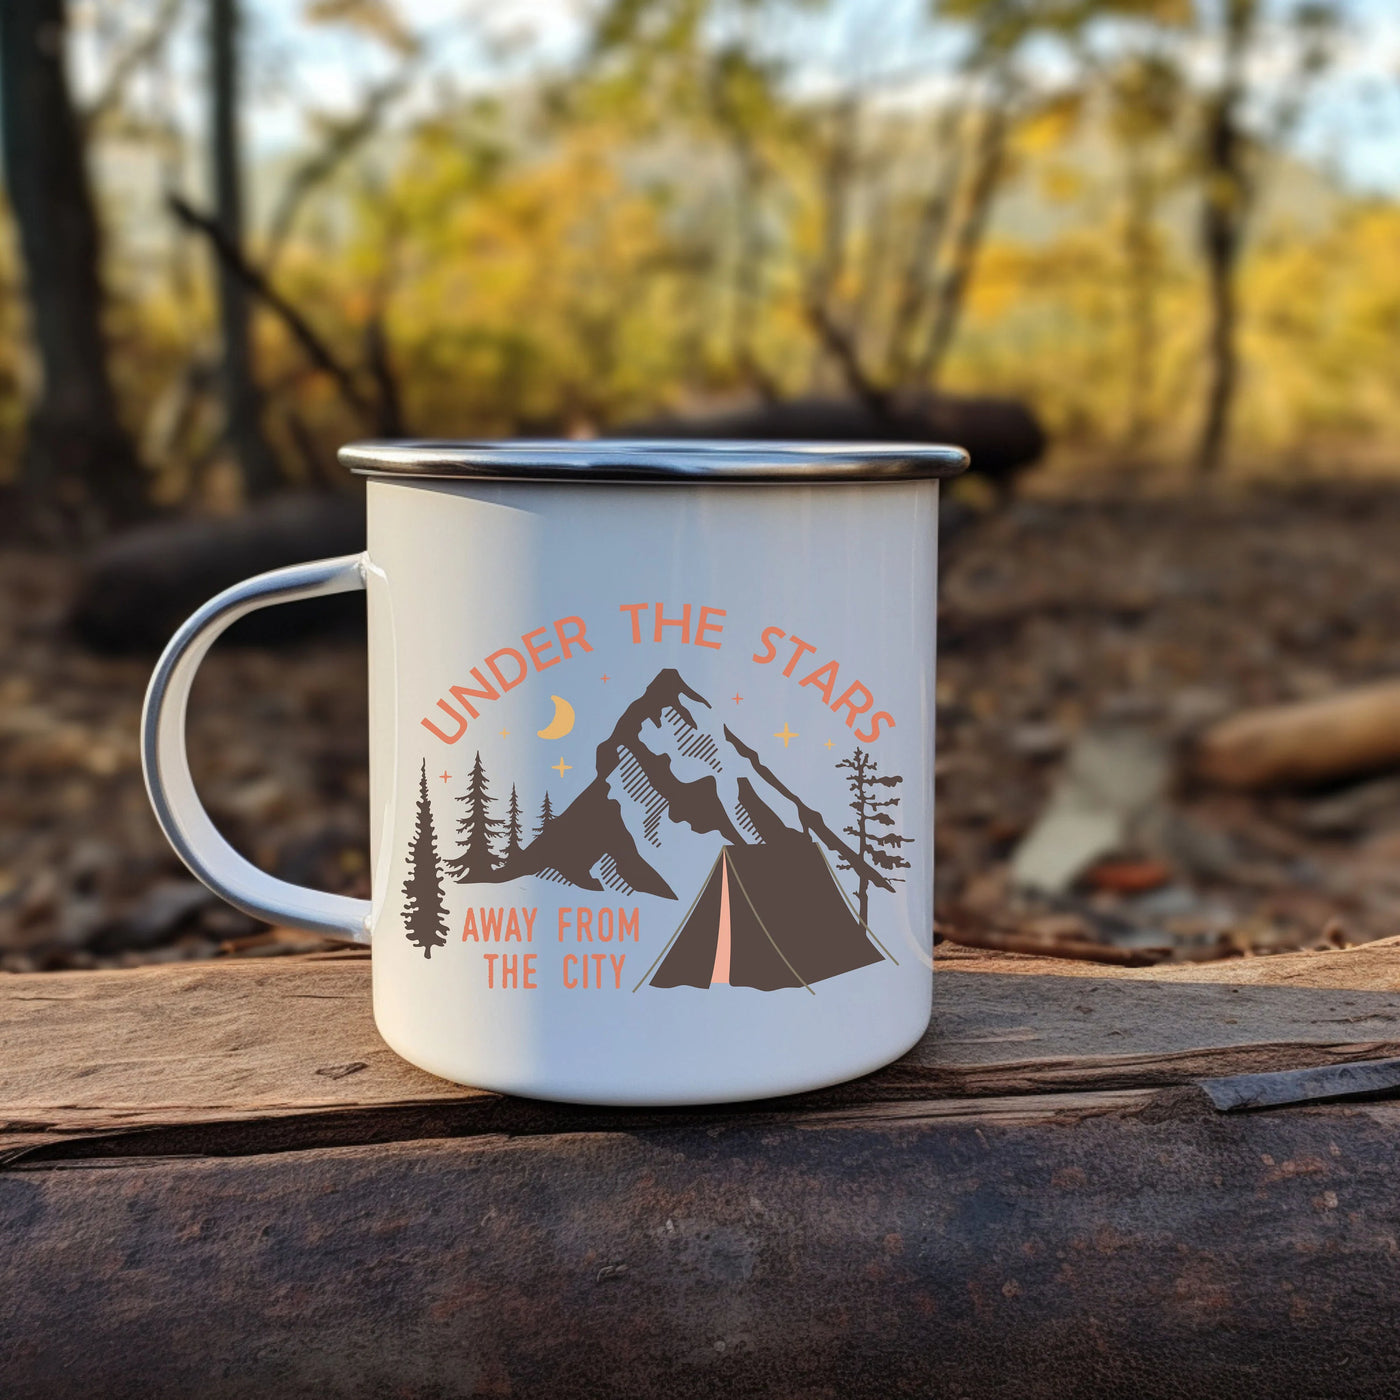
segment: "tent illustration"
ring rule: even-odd
[[[649,980],[656,987],[735,985],[767,990],[802,986],[814,994],[812,984],[892,957],[856,915],[821,849],[809,837],[796,834],[776,842],[724,846],[688,913],[660,955],[633,990]]]

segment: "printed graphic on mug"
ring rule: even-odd
[[[153,675],[143,722],[143,759],[156,816],[178,852],[213,889],[256,917],[371,944],[374,1021],[388,1047],[425,1072],[488,1090],[602,1105],[699,1104],[801,1092],[873,1071],[915,1046],[930,1022],[932,980],[938,483],[967,465],[961,450],[928,445],[620,441],[357,443],[341,459],[367,476],[364,553],[279,569],[226,590],[177,632]],[[306,890],[258,869],[225,842],[199,801],[184,748],[184,706],[208,641],[250,608],[364,588],[366,600],[371,899]]]
[[[404,858],[399,913],[403,936],[431,961],[469,958],[482,987],[531,992],[545,985],[657,995],[674,988],[802,989],[816,997],[820,984],[899,957],[880,931],[882,907],[912,868],[900,813],[903,777],[892,761],[896,715],[879,707],[877,687],[843,671],[841,661],[778,625],[736,631],[727,607],[622,602],[613,616],[566,616],[490,653],[440,696],[424,697],[412,791],[401,795],[415,815]],[[709,683],[702,692],[676,665],[662,664],[642,688],[587,708],[605,717],[593,734],[579,729],[575,702],[587,687],[613,698],[608,655],[669,643],[700,649]],[[826,739],[811,738],[797,773],[828,775],[821,796],[803,791],[776,771],[805,726],[819,726]],[[538,761],[493,766],[490,738],[506,739],[553,708],[547,723],[533,730]],[[784,676],[787,705],[770,714],[745,698],[745,680],[759,670]],[[536,675],[567,660],[571,685]],[[561,891],[557,905],[539,903],[540,881]]]

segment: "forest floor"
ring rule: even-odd
[[[1374,774],[1342,791],[1254,797],[1211,791],[1179,776],[1168,786],[1155,817],[1116,854],[1129,881],[1104,868],[1052,900],[1016,894],[1007,862],[1046,804],[1077,741],[1102,726],[1130,727],[1160,747],[1172,773],[1199,725],[1244,706],[1301,698],[1400,673],[1400,488],[1353,484],[1232,497],[1108,498],[1079,493],[1035,497],[973,522],[945,553],[940,642],[937,874],[940,918],[990,937],[1128,944],[1157,956],[1204,957],[1363,941],[1400,932],[1400,777]],[[209,896],[181,867],[155,826],[141,782],[136,731],[150,661],[101,658],[82,651],[63,624],[77,568],[59,556],[10,551],[0,554],[0,969],[55,969],[300,950],[325,946],[315,937],[264,928]],[[365,679],[362,644],[341,639],[277,650],[218,647],[204,665],[190,707],[190,753],[196,781],[219,827],[255,862],[287,879],[358,896],[368,895]]]

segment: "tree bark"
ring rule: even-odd
[[[937,285],[933,316],[927,339],[913,375],[913,383],[923,388],[936,388],[963,312],[966,294],[980,252],[992,206],[1003,173],[1008,121],[1009,96],[1002,81],[995,88],[990,110],[985,114],[963,215],[951,239],[948,268]]]
[[[238,463],[246,494],[251,498],[271,493],[282,485],[282,473],[263,433],[261,396],[254,372],[250,328],[250,308],[246,287],[225,259],[215,258],[223,352],[222,373],[226,439]],[[209,0],[209,31],[211,164],[217,226],[229,246],[242,251],[244,219],[239,137],[239,21],[237,0]]]
[[[1237,307],[1237,272],[1249,197],[1243,136],[1238,119],[1243,95],[1243,61],[1254,26],[1257,0],[1228,0],[1225,17],[1224,68],[1221,84],[1206,110],[1204,136],[1204,196],[1202,210],[1202,245],[1209,287],[1210,324],[1207,346],[1209,373],[1205,412],[1197,453],[1197,471],[1204,477],[1217,476],[1223,463],[1238,380]]]
[[[63,0],[5,0],[0,6],[0,108],[6,183],[24,266],[31,335],[39,364],[41,388],[29,412],[20,483],[27,515],[49,532],[91,534],[142,512],[144,493],[135,447],[120,421],[108,367],[102,319],[104,299],[100,273],[100,234],[86,166],[79,120],[70,95],[64,64],[66,21]]]
[[[1129,380],[1125,447],[1132,453],[1142,450],[1151,426],[1151,400],[1155,377],[1158,336],[1157,311],[1157,258],[1155,240],[1156,210],[1156,182],[1146,153],[1141,149],[1130,151],[1127,181],[1127,212],[1123,233],[1123,250],[1127,273],[1129,334]]]
[[[960,127],[963,116],[961,104],[954,100],[946,102],[935,129],[934,147],[943,164],[921,204],[895,300],[888,343],[889,381],[896,386],[913,387],[910,372],[915,352],[916,335],[928,301],[936,285],[949,218],[962,177],[964,150]]]

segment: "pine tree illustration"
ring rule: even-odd
[[[403,885],[403,919],[409,941],[422,948],[425,959],[430,958],[433,948],[445,945],[448,931],[441,875],[424,761],[420,771],[420,790],[417,805],[415,826],[408,853],[408,874]]]
[[[501,863],[503,867],[508,865],[521,854],[521,813],[515,785],[511,788],[506,821],[506,844]]]
[[[864,750],[855,749],[850,758],[839,761],[835,767],[851,770],[847,780],[852,796],[850,807],[857,815],[856,825],[844,827],[844,833],[856,839],[858,855],[871,866],[887,872],[910,867],[910,862],[900,854],[900,849],[914,840],[885,828],[893,828],[896,823],[888,810],[899,805],[899,797],[878,800],[875,792],[880,788],[891,789],[903,782],[901,775],[879,776],[877,763]],[[862,922],[868,922],[869,878],[861,871],[858,890],[859,915]],[[854,869],[849,862],[843,859],[838,862],[840,869]]]
[[[457,799],[466,805],[466,815],[458,820],[457,831],[462,853],[447,863],[447,868],[459,883],[469,883],[485,879],[493,872],[498,863],[493,844],[504,823],[490,815],[492,801],[479,750],[473,766],[467,792]]]
[[[539,816],[539,824],[535,831],[535,838],[539,837],[550,823],[554,820],[555,814],[552,808],[548,791],[546,790]]]

